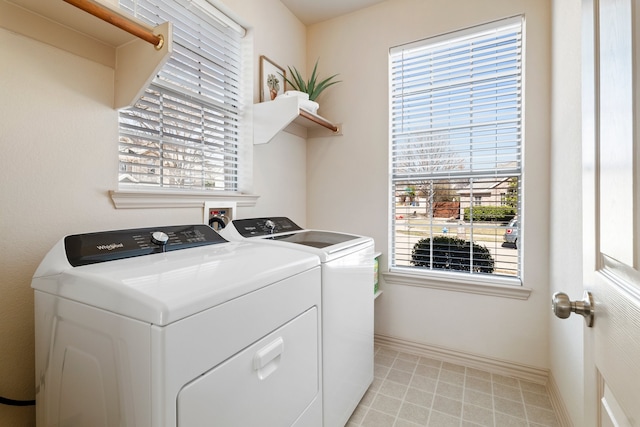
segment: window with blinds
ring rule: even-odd
[[[119,112],[119,187],[131,187],[234,191],[238,191],[239,147],[241,143],[242,109],[241,48],[242,28],[205,1],[190,0],[184,5],[175,0],[120,0],[121,6],[142,21],[155,25],[170,20],[174,25],[174,43],[171,57],[136,104]]]
[[[517,17],[393,48],[390,52],[390,71],[391,231],[391,271],[446,271],[451,273],[520,276],[520,251],[522,167],[522,17]]]

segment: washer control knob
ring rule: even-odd
[[[266,226],[270,233],[274,233],[276,226],[275,222],[269,219],[265,222],[265,226]]]
[[[151,238],[152,243],[156,244],[163,247],[166,245],[169,239],[169,236],[165,233],[161,231],[156,231],[152,233]]]

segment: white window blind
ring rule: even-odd
[[[228,19],[215,19],[221,13],[203,0],[194,8],[190,1],[184,6],[174,0],[121,0],[121,7],[143,21],[155,25],[170,20],[174,25],[174,45],[171,57],[136,104],[120,111],[119,178],[120,186],[205,190],[237,191],[240,154],[242,117],[241,40],[244,30],[238,25],[231,25]],[[212,13],[202,13],[208,7]]]
[[[522,145],[522,17],[517,17],[393,48],[390,52],[390,66],[391,236],[391,267],[401,270],[409,267],[412,271],[447,270],[463,273],[488,273],[520,277],[519,242],[511,243],[513,230],[506,236],[510,220],[518,215],[520,209]]]

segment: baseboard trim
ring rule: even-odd
[[[520,379],[543,385],[547,385],[549,377],[549,370],[531,366],[474,354],[416,342],[394,337],[377,334],[375,336],[375,344],[396,350],[414,354],[439,360],[444,360],[465,366]]]
[[[552,373],[550,373],[548,382],[547,387],[552,406],[553,407],[561,427],[575,427],[569,415],[567,408],[561,395]]]

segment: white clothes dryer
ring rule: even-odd
[[[179,427],[212,426],[322,426],[320,264],[317,256],[285,248],[226,241],[205,224],[112,231],[68,236],[58,242],[44,258],[31,282],[35,293],[36,417],[38,426]]]
[[[293,248],[319,257],[321,262],[322,280],[322,353],[323,379],[323,418],[325,427],[339,427],[344,426],[373,380],[374,276],[374,242],[372,238],[350,234],[319,230],[303,229],[286,217],[234,219],[219,233],[228,240],[258,242],[273,248]]]

